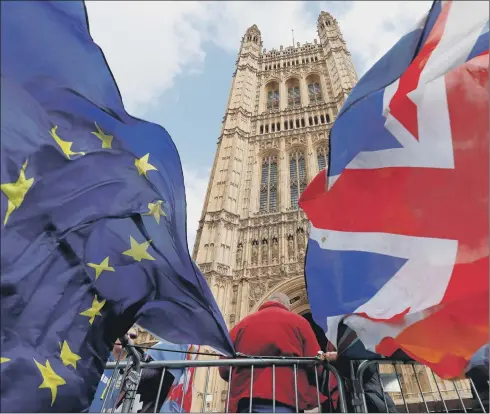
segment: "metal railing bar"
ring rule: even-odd
[[[233,367],[230,367],[228,377],[228,384],[227,399],[226,408],[226,412],[230,412],[229,411],[230,393],[231,389],[232,373]]]
[[[273,364],[277,366],[289,366],[294,365],[307,366],[320,365],[321,361],[314,359],[303,360],[299,359],[293,359],[287,360],[271,358],[267,359],[228,359],[209,361],[211,360],[192,360],[184,361],[180,360],[172,361],[153,361],[145,363],[141,363],[141,368],[160,368],[165,367],[169,369],[177,368],[206,367],[214,367],[231,366],[236,367],[240,366],[245,367],[256,366],[272,366]],[[112,362],[108,362],[106,365],[106,369],[115,369],[116,363]],[[123,361],[118,365],[124,369],[128,364],[128,361]]]
[[[413,373],[414,371],[414,376],[416,380],[420,393],[423,402],[425,406],[427,411],[425,412],[429,413],[430,412],[421,387],[416,370],[414,365],[412,365]]]
[[[463,409],[466,414],[467,412],[464,402],[461,397],[457,386],[456,381],[452,381],[454,388],[457,394],[458,398],[460,401]]]
[[[322,412],[320,400],[320,391],[319,384],[318,371],[315,366],[314,370],[315,372],[315,380],[316,384],[317,396],[318,412],[320,413]],[[328,376],[328,373],[327,374]]]
[[[104,395],[101,409],[102,413],[105,409],[108,397],[108,396],[112,394],[113,389],[115,385],[115,381],[117,377],[119,374],[119,369],[118,371],[120,361],[120,357],[121,355],[120,353],[116,362],[110,379],[106,387],[103,392]]]
[[[160,398],[163,382],[166,371],[166,369],[164,366],[161,376],[158,391],[155,403],[155,405],[153,413],[155,413],[157,412],[158,404]]]
[[[400,388],[400,393],[402,397],[406,410],[407,413],[409,413],[409,411],[408,404],[407,404],[403,390],[403,388],[400,380],[400,376],[397,369],[396,364],[393,364],[393,365],[395,372],[396,377]]]
[[[363,379],[364,373],[368,366],[377,362],[365,360],[360,364],[358,368],[357,373],[354,373],[353,361],[350,362],[353,381],[357,381],[362,399],[363,409],[364,410],[360,412],[366,413],[368,412],[367,403],[365,395],[363,383]]]
[[[298,414],[299,410],[298,393],[297,375],[298,371],[297,366],[296,364],[293,365],[294,369],[294,383],[295,399],[295,403],[296,411]]]
[[[272,367],[272,393],[273,409],[273,413],[275,413],[276,407],[276,401],[275,376],[276,372],[275,368],[275,364],[273,364]]]
[[[249,413],[252,413],[252,405],[253,397],[252,399],[253,393],[253,389],[254,371],[254,365],[252,365],[251,368],[251,373],[250,386],[249,405]]]
[[[201,409],[201,413],[204,413],[205,411],[206,406],[206,402],[208,387],[209,383],[210,371],[211,367],[208,367],[207,369],[205,382],[205,386],[203,396],[203,400]]]
[[[383,400],[386,409],[386,413],[389,413],[389,409],[386,398],[386,395],[383,383],[380,372],[379,368],[379,364],[376,364],[376,371],[379,378],[382,392]]]
[[[478,392],[475,385],[474,384],[473,380],[470,378],[469,377],[470,384],[473,391],[476,396],[481,408],[483,413],[485,413],[487,412],[482,402]]]
[[[438,392],[444,407],[446,413],[448,413],[447,405],[446,404],[439,387],[437,379],[433,371],[431,370],[432,375]]]
[[[120,389],[118,390],[118,394],[114,399],[114,403],[112,407],[110,412],[113,413],[114,413],[116,408],[119,396],[119,395],[123,390],[125,381],[127,376],[129,372],[129,370],[125,369],[122,375],[122,377],[120,381]],[[119,378],[118,376],[116,379],[116,383],[119,379]]]

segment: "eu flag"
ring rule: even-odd
[[[83,411],[89,407],[114,340],[136,322],[156,335],[174,343],[193,343],[210,345],[226,354],[234,353],[222,316],[202,275],[190,258],[186,240],[186,207],[183,175],[178,152],[167,132],[162,127],[132,117],[125,112],[121,97],[103,54],[90,36],[84,2],[1,2],[1,244],[1,410],[9,412]]]

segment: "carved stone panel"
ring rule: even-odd
[[[243,245],[240,241],[240,243],[238,243],[236,257],[236,265],[237,267],[241,267],[243,252]]]
[[[251,281],[250,283],[249,298],[249,307],[252,308],[262,297],[267,290],[267,282],[262,280],[258,280],[260,281]]]
[[[262,265],[267,265],[268,263],[268,241],[267,239],[263,239],[262,241],[261,252],[261,261]]]
[[[257,240],[253,240],[252,243],[251,262],[253,266],[256,266],[258,263],[258,248],[259,250],[258,242]]]

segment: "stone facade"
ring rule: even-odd
[[[296,278],[302,278],[303,264],[308,230],[306,217],[297,204],[298,190],[291,190],[294,185],[302,190],[306,185],[327,163],[320,164],[319,158],[328,153],[328,135],[336,115],[357,79],[352,62],[336,20],[330,14],[322,12],[318,19],[319,41],[267,51],[262,48],[261,33],[255,24],[249,28],[242,40],[223,124],[194,248],[193,257],[205,276],[225,317],[231,326],[252,311],[263,298],[282,282]],[[272,164],[273,168],[264,174],[264,169]]]
[[[303,278],[303,265],[308,231],[307,218],[297,205],[298,195],[327,163],[329,131],[340,108],[357,80],[353,64],[337,22],[330,14],[323,12],[318,17],[318,32],[320,41],[270,50],[262,49],[261,32],[255,24],[248,29],[242,39],[228,102],[193,252],[193,257],[205,276],[229,327],[233,327],[237,322],[258,308],[273,291],[282,290],[291,297],[294,311],[301,313],[309,310]],[[208,411],[223,411],[226,385],[214,372],[210,377],[206,406]],[[196,376],[194,406],[199,411],[204,397],[204,371]]]

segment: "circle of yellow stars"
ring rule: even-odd
[[[0,189],[7,198],[7,210],[4,220],[6,226],[11,215],[15,210],[20,208],[28,192],[35,181],[34,177],[27,177],[26,172],[29,160],[26,160],[20,169],[19,178],[15,182],[0,184]],[[42,379],[39,389],[49,389],[51,393],[51,407],[55,402],[59,387],[66,384],[66,380],[56,373],[48,360],[43,364],[34,359],[35,364],[40,372]],[[136,261],[149,260],[155,260],[147,250],[151,243],[150,239],[139,244],[130,234],[129,239],[130,248],[121,254],[131,257]],[[58,125],[54,125],[49,132],[61,151],[68,160],[72,160],[74,156],[85,156],[85,152],[72,150],[73,142],[62,139],[58,133]],[[60,359],[64,366],[77,370],[77,362],[82,358],[73,351],[66,340],[60,346]],[[79,314],[88,318],[88,322],[91,326],[97,316],[102,316],[101,311],[107,300],[99,300],[95,294],[91,306]],[[150,154],[148,153],[140,158],[135,159],[134,164],[139,175],[144,175],[148,180],[148,171],[159,171],[149,160]],[[160,219],[166,215],[162,208],[163,200],[158,200],[148,203],[148,212],[142,214],[153,216],[157,224],[160,224]],[[87,266],[95,270],[95,281],[99,278],[103,272],[115,272],[115,268],[109,264],[109,257],[105,257],[100,264],[87,262]],[[106,133],[95,123],[96,130],[90,133],[100,140],[103,149],[112,149],[113,136]],[[0,364],[8,363],[12,360],[7,357],[0,357]]]

